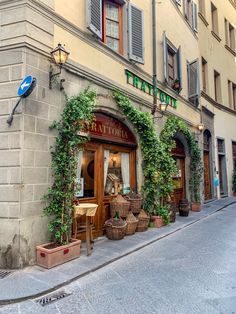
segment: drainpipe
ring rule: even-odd
[[[153,103],[152,112],[151,112],[153,115],[153,117],[155,113],[157,108],[157,97],[156,93],[157,83],[157,70],[156,51],[156,0],[152,0],[152,26],[153,52]]]

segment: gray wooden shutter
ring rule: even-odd
[[[181,0],[176,0],[176,2],[180,7],[181,5]]]
[[[180,45],[177,51],[177,71],[178,75],[177,79],[179,79],[180,87],[179,93],[182,89],[182,67],[181,52],[181,47]]]
[[[192,62],[188,64],[188,96],[190,101],[196,103],[195,99],[196,100],[198,100],[199,95],[200,91],[199,80],[199,63],[198,59],[197,59]]]
[[[198,18],[197,5],[196,3],[192,2],[192,27],[195,32],[198,32],[198,25],[197,21],[198,23],[197,18]]]
[[[168,82],[167,73],[167,40],[165,30],[163,33],[163,61],[164,69],[163,67],[164,78],[165,82]]]
[[[143,11],[138,8],[132,4],[130,3],[129,2],[128,10],[128,14],[129,30],[128,35],[129,33],[129,59],[139,63],[144,64],[144,28]]]
[[[102,0],[87,0],[87,4],[88,24],[88,28],[97,36],[101,39],[102,39]]]
[[[187,9],[187,1],[189,0],[183,0],[184,2],[184,13],[186,18],[188,18]]]

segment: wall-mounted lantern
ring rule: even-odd
[[[160,114],[159,116],[155,115],[154,116],[154,118],[158,119],[162,118],[167,109],[168,105],[166,102],[160,102],[159,107]],[[155,114],[156,110],[155,110],[154,114]]]
[[[53,50],[50,53],[56,65],[58,65],[58,66],[60,70],[58,73],[55,73],[53,74],[52,70],[50,70],[49,75],[49,89],[52,89],[52,79],[56,76],[60,75],[61,74],[61,70],[63,66],[66,62],[68,58],[69,54],[61,44],[59,43],[57,47]],[[63,79],[61,80],[60,81],[60,89],[63,89],[62,84],[65,80]]]

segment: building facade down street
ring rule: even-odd
[[[136,108],[144,112],[152,112],[155,86],[153,79],[153,51],[156,50],[156,92],[158,108],[155,119],[157,134],[161,131],[168,116],[175,115],[186,122],[201,149],[204,163],[204,178],[201,190],[202,202],[214,199],[218,196],[232,195],[231,181],[236,140],[235,121],[236,96],[235,43],[236,10],[234,1],[209,1],[169,0],[156,2],[156,17],[155,21],[156,41],[153,35],[153,0],[124,0],[0,0],[0,199],[0,268],[18,268],[35,263],[35,246],[48,241],[47,219],[42,213],[46,203],[41,199],[53,181],[51,171],[51,149],[55,141],[56,132],[49,129],[53,121],[59,119],[65,104],[65,93],[69,96],[76,95],[88,87],[97,91],[96,119],[90,129],[91,141],[85,146],[78,159],[78,178],[83,186],[79,196],[81,202],[98,203],[98,209],[94,221],[94,237],[103,236],[105,222],[109,217],[109,203],[117,192],[112,182],[119,179],[119,191],[125,194],[134,189],[140,191],[143,183],[142,162],[139,139],[132,125],[124,116],[111,96],[113,90],[118,89],[129,97]],[[175,186],[173,198],[176,203],[181,199],[190,199],[190,157],[185,136],[180,131],[175,135],[176,148],[172,151],[179,172],[173,179]],[[17,91],[26,75],[36,78],[36,86],[30,95],[22,100],[16,111],[11,125],[5,123],[18,99]],[[49,82],[49,73],[57,73],[59,69],[52,60],[50,52],[60,43],[70,54],[60,73]],[[162,118],[159,109],[159,103],[167,103],[167,109]],[[214,188],[214,181],[219,176],[219,188]],[[197,127],[203,123],[205,129],[201,133]],[[83,238],[84,233],[78,235]]]
[[[235,146],[236,132],[235,128],[236,90],[236,64],[235,60],[236,54],[235,38],[236,16],[236,5],[235,1],[215,1],[201,0],[199,3],[199,46],[201,57],[202,76],[201,93],[201,100],[203,116],[203,123],[205,124],[204,137],[204,174],[205,192],[205,200],[211,199],[214,196],[212,184],[212,177],[218,177],[219,183],[217,194],[222,197],[232,194],[232,173],[235,166]],[[209,168],[209,174],[205,169]]]

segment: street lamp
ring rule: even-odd
[[[61,74],[61,69],[62,67],[66,62],[68,58],[69,54],[61,44],[59,43],[57,47],[50,52],[51,56],[55,63],[59,67],[60,71],[57,73],[53,73],[52,69],[50,70],[49,75],[49,89],[52,89],[52,81],[53,77],[57,76]],[[62,85],[61,87],[60,85],[60,89],[63,89]],[[59,81],[62,83],[64,80]]]
[[[160,102],[159,107],[160,115],[158,116],[155,115],[154,118],[158,119],[162,118],[167,109],[168,105],[166,102]]]
[[[204,125],[201,121],[197,126],[198,129],[200,133],[202,132],[204,128]]]

